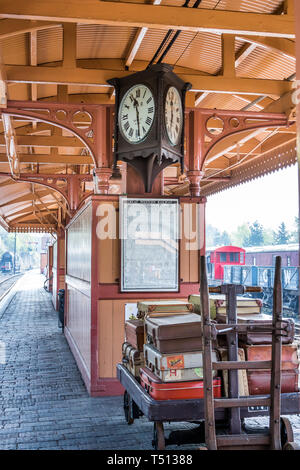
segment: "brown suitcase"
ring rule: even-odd
[[[253,332],[249,331],[244,334],[239,334],[239,338],[240,344],[244,343],[249,345],[270,344],[272,343],[272,334],[267,332]],[[258,314],[250,315],[252,314],[242,315],[237,314],[237,319],[238,323],[244,324],[251,323],[257,324],[262,323],[268,323],[271,327],[272,323],[272,318],[268,315],[262,314]],[[295,335],[295,331],[294,322],[292,319],[285,319],[288,323],[287,332],[283,332],[282,341],[283,344],[289,344],[293,343]],[[217,314],[216,319],[218,323],[226,323],[226,314]]]
[[[192,351],[198,351],[202,349],[202,334],[201,317],[196,314],[193,313],[181,315],[152,317],[146,319],[145,326],[147,342],[155,347],[160,353],[180,353]]]
[[[299,391],[298,381],[299,379],[299,364],[298,345],[296,344],[282,345],[282,374],[281,389],[282,393],[290,393]],[[249,391],[250,395],[269,394],[270,392],[271,370],[247,370]],[[271,361],[271,345],[254,345],[245,347],[246,359],[249,361]]]
[[[126,342],[122,344],[122,362],[125,367],[131,372],[131,374],[138,378],[139,378],[140,374],[139,373],[140,368],[144,366],[144,357],[143,352],[141,352],[136,349],[130,344]]]
[[[139,351],[143,351],[144,339],[144,322],[141,320],[129,320],[125,322],[125,341],[129,343],[135,348]]]

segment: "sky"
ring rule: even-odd
[[[217,228],[221,231],[226,231],[230,232],[235,231],[238,226],[248,222],[253,223],[256,219],[266,228],[277,229],[281,222],[284,222],[289,230],[295,230],[294,221],[296,216],[298,216],[298,165],[293,166],[280,170],[236,187],[208,197],[206,211],[206,224],[209,224]]]

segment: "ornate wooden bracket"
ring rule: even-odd
[[[111,167],[112,163],[112,126],[113,120],[112,116],[113,110],[113,105],[71,104],[52,103],[44,102],[16,101],[8,101],[7,108],[0,109],[0,113],[26,119],[44,122],[68,130],[81,140],[88,150],[95,163],[95,168],[107,167]]]
[[[204,172],[204,166],[213,148],[222,140],[231,135],[262,128],[279,127],[283,127],[288,126],[288,119],[285,114],[271,113],[263,113],[226,110],[198,109],[193,109],[185,116],[188,121],[187,126],[187,155],[188,169],[187,176],[190,182],[190,191],[192,196],[196,196],[200,194],[200,182]]]
[[[45,174],[21,173],[19,177],[14,179],[17,181],[21,181],[30,182],[36,184],[40,184],[53,189],[62,195],[68,204],[71,214],[75,212],[84,199],[90,195],[92,191],[87,192],[82,190],[81,183],[93,181],[93,176],[89,174],[82,175],[78,174],[73,175],[69,174],[64,175],[60,174]]]

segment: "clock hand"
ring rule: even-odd
[[[139,115],[138,107],[139,105],[137,100],[135,98],[134,101],[134,106],[136,109],[137,122],[138,128],[138,135],[140,138],[140,130]]]

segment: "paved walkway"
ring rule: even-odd
[[[88,396],[81,377],[67,343],[57,324],[57,313],[53,310],[50,297],[41,286],[44,279],[41,275],[27,274],[21,281],[19,290],[0,320],[0,340],[5,343],[6,361],[4,361],[0,343],[0,362],[0,449],[105,449],[110,450],[129,449],[151,449],[152,425],[144,417],[130,426],[125,423],[121,397],[92,398]],[[293,423],[300,444],[300,417],[294,416]],[[178,428],[175,424],[166,426],[166,431]],[[180,428],[190,426],[184,423]],[[174,449],[190,448],[186,446]]]

